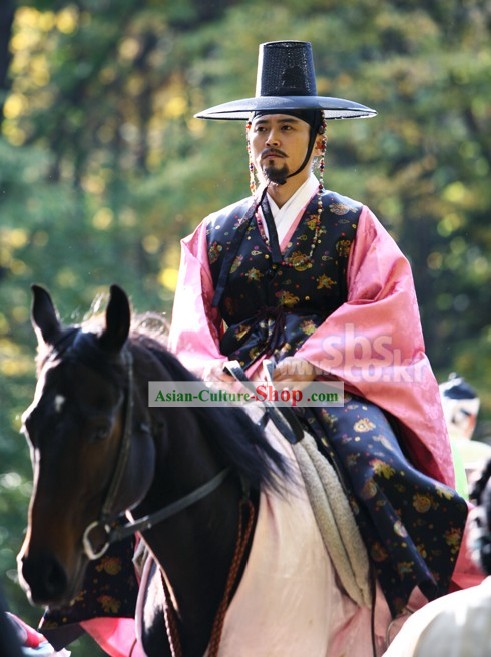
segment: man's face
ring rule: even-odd
[[[250,142],[252,158],[258,172],[262,172],[267,179],[272,182],[278,182],[284,180],[288,174],[295,172],[302,164],[306,155],[310,136],[310,125],[301,119],[285,114],[270,114],[257,117],[252,121],[250,132]],[[311,171],[308,165],[299,175],[306,179]]]

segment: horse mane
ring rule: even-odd
[[[281,493],[284,488],[284,482],[292,478],[286,459],[270,444],[263,431],[240,407],[231,405],[227,407],[195,407],[191,409],[199,424],[213,444],[216,449],[239,475],[245,478],[255,490],[262,486],[273,489]],[[183,366],[177,358],[167,350],[165,346],[143,331],[131,336],[132,342],[137,343],[152,354],[165,369],[170,377],[171,381],[200,381]]]

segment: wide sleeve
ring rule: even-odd
[[[327,377],[342,380],[347,391],[361,395],[392,414],[400,423],[404,446],[416,466],[431,476],[453,486],[454,474],[448,437],[440,400],[438,386],[426,356],[419,312],[410,265],[392,238],[370,210],[363,207],[348,267],[348,300],[334,312],[303,345],[296,355],[307,360],[323,371]]]
[[[181,241],[181,258],[177,285],[174,299],[171,324],[168,342],[168,349],[175,354],[183,365],[197,376],[201,376],[205,366],[223,363],[228,359],[219,352],[219,339],[221,327],[221,319],[216,308],[212,308],[213,285],[208,262],[206,240],[206,225],[203,221],[192,234]]]

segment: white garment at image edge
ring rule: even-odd
[[[491,576],[485,579],[480,585],[449,594],[429,603],[411,616],[382,657],[489,657],[491,650]]]

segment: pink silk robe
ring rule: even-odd
[[[346,391],[360,395],[386,410],[400,421],[405,445],[414,463],[422,472],[453,487],[455,482],[450,447],[442,410],[438,386],[426,356],[418,308],[410,265],[392,238],[370,210],[364,205],[350,257],[348,271],[348,300],[327,318],[295,354],[324,370],[326,377],[344,381]],[[227,360],[219,351],[221,320],[217,309],[211,308],[213,288],[208,262],[204,220],[190,236],[182,240],[181,264],[173,311],[169,347],[187,368],[200,376],[204,367],[212,362],[221,363]],[[248,373],[252,378],[259,370],[260,363],[254,365]]]

